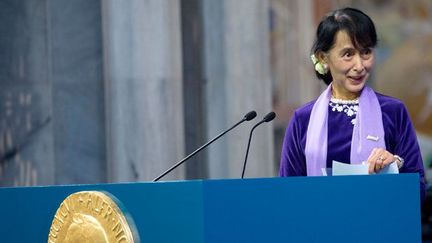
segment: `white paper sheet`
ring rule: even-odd
[[[364,163],[360,164],[350,164],[342,163],[337,161],[333,161],[332,168],[332,175],[365,175],[369,174],[368,171],[368,164]],[[376,174],[398,174],[399,172],[398,168],[396,163],[391,163],[391,164],[385,167],[380,171]]]
[[[379,172],[378,174],[399,174],[399,170],[397,165],[398,164],[394,162],[389,165],[385,167],[380,171]]]

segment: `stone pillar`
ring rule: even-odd
[[[299,76],[300,90],[300,95],[299,99],[303,105],[304,104],[316,98],[320,93],[326,87],[324,83],[316,77],[313,67],[311,64],[310,53],[314,39],[316,27],[314,20],[314,6],[312,0],[297,0],[297,19],[298,17],[297,28],[299,37],[298,42],[298,48],[296,53],[299,57]]]
[[[205,90],[205,81],[203,77],[204,73],[203,51],[203,26],[202,13],[203,9],[201,0],[189,0],[185,1],[181,1],[182,47],[183,59],[183,93],[184,99],[183,103],[184,107],[185,143],[185,150],[186,154],[190,154],[202,145],[206,143],[206,135]],[[200,179],[207,178],[207,167],[206,154],[207,150],[204,150],[189,159],[186,166],[186,179]]]
[[[97,183],[106,182],[106,162],[104,96],[101,9],[101,3],[97,0],[49,0],[49,37],[51,62],[50,63],[52,105],[54,136],[54,155],[56,184],[87,183]]]
[[[208,159],[209,174],[211,178],[236,178],[240,177],[250,130],[254,124],[272,109],[271,100],[272,94],[269,67],[269,42],[268,38],[269,30],[268,1],[260,0],[226,0],[220,1],[204,0],[204,35],[207,109],[207,134],[209,139],[231,126],[242,118],[249,110],[257,110],[258,116],[255,120],[244,124],[226,135],[209,148]],[[256,129],[251,145],[246,173],[245,177],[262,177],[273,176],[273,146],[272,123],[264,124]]]
[[[54,162],[52,112],[51,107],[52,103],[49,61],[48,31],[46,27],[47,17],[47,2],[34,0],[22,1],[5,0],[0,2],[0,92],[0,186],[24,186],[54,184]]]
[[[274,64],[273,69],[276,85],[276,90],[279,102],[283,105],[299,106],[315,98],[319,94],[321,81],[316,78],[310,58],[310,51],[312,47],[315,30],[313,1],[309,0],[296,0],[290,1],[276,0],[272,0],[272,10],[274,13],[274,18],[277,23],[273,31],[274,36],[273,43],[273,57]]]
[[[78,183],[97,183],[104,182],[106,178],[105,139],[102,57],[102,37],[99,0],[38,0],[18,1],[9,0],[0,2],[0,51],[0,84],[2,88],[0,94],[0,185],[14,185],[19,186]]]
[[[109,175],[110,180],[114,182],[122,181],[151,180],[168,168],[184,156],[184,130],[183,119],[180,20],[180,10],[179,1],[175,0],[166,1],[154,0],[135,0],[127,1],[107,0],[102,2],[102,12],[104,39],[104,58],[106,93],[106,108],[108,143]],[[183,178],[184,168],[180,167],[163,180]]]
[[[314,3],[310,0],[294,0],[290,1],[280,0],[271,0],[272,21],[271,40],[272,73],[275,85],[274,89],[275,103],[274,105],[279,115],[275,122],[275,163],[279,168],[281,149],[286,128],[293,114],[295,109],[318,96],[322,82],[318,80],[314,73],[313,66],[309,56],[313,41],[315,28],[314,17]]]

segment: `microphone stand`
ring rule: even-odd
[[[253,132],[256,127],[265,122],[263,121],[261,121],[258,123],[251,129],[249,138],[248,142],[247,149],[246,153],[243,167],[242,172],[241,178],[243,179],[244,177],[246,165],[249,151],[251,141]]]
[[[263,123],[266,122],[272,121],[276,116],[277,115],[273,112],[270,112],[259,122],[255,125],[254,126],[251,130],[247,147],[247,149],[246,153],[243,167],[242,171],[242,175],[241,177],[243,180],[244,176],[245,170],[247,162],[248,155],[251,141],[253,132],[255,129],[257,127]]]

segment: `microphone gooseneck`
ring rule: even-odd
[[[251,141],[253,132],[255,129],[257,127],[263,123],[272,121],[276,116],[275,112],[271,112],[264,116],[264,117],[261,121],[254,125],[250,132],[247,148],[244,162],[242,172],[241,178],[243,179],[244,177],[247,161]]]
[[[155,182],[159,180],[163,177],[182,164],[199,152],[218,139],[245,121],[249,121],[255,118],[257,114],[256,113],[255,111],[250,111],[244,116],[242,120],[241,120],[231,127],[218,135],[208,142],[197,149],[191,153],[186,157],[180,161],[178,162],[153,180],[153,182]]]

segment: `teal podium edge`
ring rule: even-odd
[[[34,187],[0,188],[1,242],[47,242],[49,230],[53,217],[61,202],[72,193],[91,190],[106,192],[112,195],[119,201],[124,213],[132,217],[139,236],[139,242],[204,242],[208,243],[233,242],[421,242],[419,179],[418,174],[401,174],[395,175],[312,177],[267,178],[253,179],[203,180],[163,182],[152,182]]]

